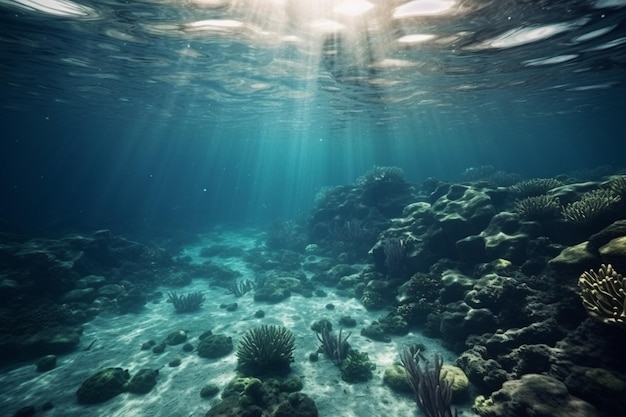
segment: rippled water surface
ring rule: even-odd
[[[545,0],[315,0],[169,0],[137,1],[53,0],[0,0],[2,62],[0,72],[4,92],[3,109],[24,109],[41,104],[100,110],[104,117],[121,117],[126,109],[149,112],[161,119],[189,117],[198,123],[228,120],[251,124],[270,115],[281,125],[296,127],[317,120],[339,125],[347,120],[364,117],[380,126],[427,115],[433,112],[455,114],[454,122],[462,123],[479,108],[486,111],[516,110],[519,117],[584,111],[602,106],[608,93],[621,105],[626,71],[626,0],[549,1]]]

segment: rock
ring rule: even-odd
[[[89,302],[94,300],[96,296],[96,291],[92,288],[85,288],[81,289],[76,289],[66,292],[61,298],[62,302],[66,303],[79,302]]]
[[[407,381],[405,368],[399,364],[393,364],[393,365],[385,369],[383,377],[383,383],[396,392],[409,393],[412,391]]]
[[[88,275],[76,281],[76,285],[78,289],[87,288],[98,288],[102,286],[106,282],[106,278],[104,276],[94,275]]]
[[[590,404],[570,394],[564,384],[550,376],[534,374],[527,374],[520,379],[505,382],[500,390],[493,393],[490,398],[478,397],[474,405],[473,410],[483,417],[519,417],[523,416],[542,417],[599,417],[598,411]]]
[[[441,278],[441,283],[443,287],[440,295],[442,303],[448,303],[458,301],[463,299],[467,291],[471,290],[475,282],[475,280],[465,275],[458,271],[449,269],[443,272]]]
[[[579,274],[583,271],[596,267],[600,262],[600,258],[587,250],[587,242],[585,241],[574,246],[563,249],[559,255],[549,261],[548,265],[555,270],[561,272]]]
[[[498,362],[488,356],[485,348],[481,346],[474,346],[473,348],[462,353],[456,362],[464,371],[471,382],[486,391],[491,392],[501,387],[504,382],[508,380],[508,375]]]
[[[626,236],[622,236],[611,240],[606,244],[599,248],[599,252],[602,259],[603,263],[612,265],[616,270],[624,275],[626,272]]]
[[[491,199],[483,190],[468,186],[455,184],[451,186],[446,194],[438,199],[432,206],[434,217],[438,222],[442,230],[444,235],[448,241],[455,242],[468,236],[479,233],[488,225],[490,220],[495,215],[495,209],[492,204]]]
[[[526,249],[532,236],[528,232],[527,227],[527,223],[523,224],[519,222],[519,217],[516,213],[502,212],[494,216],[485,230],[479,234],[485,239],[485,250],[487,258],[490,260],[501,258],[506,259],[517,265],[521,265],[527,258]]]
[[[77,347],[80,342],[80,337],[78,333],[75,329],[67,327],[56,327],[43,330],[21,341],[19,348],[22,352],[32,355],[42,356],[48,354],[58,354],[70,352]]]
[[[626,407],[626,375],[613,371],[602,368],[593,368],[578,366],[574,366],[567,377],[564,382],[571,393],[576,396],[597,406],[607,415],[621,415]]]
[[[455,346],[460,346],[464,345],[466,338],[472,334],[482,334],[493,330],[496,325],[496,318],[490,310],[485,308],[474,309],[463,303],[455,303],[453,304],[448,304],[449,310],[441,314],[440,329],[443,339]]]
[[[385,328],[377,323],[375,322],[364,328],[360,332],[362,336],[369,338],[369,339],[386,343],[392,342],[390,336],[386,333]]]
[[[452,403],[459,403],[463,401],[467,398],[469,391],[469,379],[463,370],[457,366],[447,365],[442,365],[442,373],[445,373],[444,379],[449,382],[452,393]]]
[[[301,417],[318,417],[318,410],[313,400],[304,394],[300,393],[293,393],[288,395],[287,400],[280,403],[274,412],[272,417],[292,417],[296,416]]]
[[[291,293],[300,289],[302,283],[298,279],[289,277],[279,277],[277,278],[269,279],[260,289],[255,290],[254,299],[256,301],[262,301],[274,304],[282,301],[290,297]]]
[[[209,335],[203,338],[202,339],[197,349],[198,351],[198,355],[205,358],[216,358],[224,356],[233,351],[233,346],[232,339],[224,335]]]
[[[472,235],[459,240],[455,243],[458,259],[463,262],[467,262],[473,264],[487,260],[486,245],[486,239],[482,236],[476,235]]]
[[[26,406],[17,410],[12,416],[13,417],[30,417],[35,415],[37,410],[34,406]]]
[[[108,400],[125,391],[126,383],[131,379],[128,371],[121,368],[106,368],[93,375],[83,383],[76,393],[79,403],[84,404],[91,404],[100,403]]]
[[[141,369],[132,377],[126,386],[126,391],[136,394],[145,394],[149,392],[153,389],[157,382],[158,370],[146,369]]]
[[[104,285],[98,289],[98,296],[105,297],[110,299],[114,299],[120,296],[125,293],[125,289],[121,285],[115,284],[107,284],[109,285]]]
[[[220,390],[218,386],[214,384],[206,384],[201,390],[200,395],[201,397],[206,399],[211,398],[218,394]]]
[[[599,248],[607,244],[612,240],[616,238],[626,236],[626,220],[618,220],[600,231],[600,232],[594,234],[589,238],[588,245],[588,250],[593,253],[597,253]]]
[[[46,372],[55,368],[56,367],[57,357],[56,355],[47,355],[37,360],[35,364],[38,372]]]
[[[163,343],[172,346],[181,344],[187,341],[187,334],[185,331],[181,330],[177,330],[169,333],[165,339]]]

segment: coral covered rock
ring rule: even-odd
[[[98,372],[86,380],[76,392],[79,402],[83,404],[89,404],[100,403],[108,400],[125,391],[126,385],[130,378],[128,371],[121,368],[107,368]]]
[[[205,358],[216,358],[224,356],[233,351],[233,346],[232,339],[224,335],[211,335],[204,336],[198,346],[198,355]]]
[[[478,397],[472,409],[482,417],[596,417],[600,414],[592,405],[570,394],[564,384],[549,376],[534,374],[528,374],[518,380],[506,381],[501,389],[493,393],[490,398]]]

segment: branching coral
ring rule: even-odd
[[[196,292],[183,295],[179,296],[174,291],[168,292],[168,297],[170,301],[173,305],[177,313],[182,313],[194,311],[199,309],[205,300],[205,298],[202,292]]]
[[[295,340],[292,332],[283,326],[267,325],[262,325],[250,329],[245,333],[238,346],[236,354],[238,361],[238,369],[248,375],[257,376],[274,373],[279,375],[288,373],[290,369],[290,363],[294,361],[293,352],[295,348]]]
[[[588,313],[594,318],[605,323],[615,325],[626,329],[626,278],[614,270],[612,266],[603,264],[597,272],[593,270],[585,272],[579,277],[578,284],[581,291],[581,298],[584,306]]]
[[[523,218],[531,220],[541,220],[550,219],[558,216],[561,211],[560,200],[556,197],[544,195],[540,195],[538,196],[533,196],[524,198],[516,201],[514,209]]]
[[[351,334],[350,331],[345,337],[342,337],[342,330],[340,330],[338,336],[332,334],[328,325],[323,325],[320,332],[315,334],[321,344],[319,350],[325,354],[329,358],[339,367],[350,351],[350,345],[347,341]]]
[[[522,181],[510,187],[510,190],[517,195],[521,197],[537,196],[543,194],[552,189],[562,185],[561,182],[553,178],[537,178],[523,181]]]
[[[614,178],[610,181],[609,186],[610,190],[616,195],[625,200],[626,196],[626,175],[624,176],[619,176]]]
[[[607,213],[612,206],[620,201],[619,196],[615,195],[611,190],[599,189],[583,194],[580,200],[574,202],[567,205],[563,210],[563,214],[566,220],[574,223],[583,224],[588,224],[592,223]]]
[[[446,377],[446,373],[442,371],[443,361],[440,355],[435,355],[433,368],[424,368],[419,364],[420,354],[420,350],[413,348],[405,348],[400,354],[401,362],[406,371],[407,381],[415,396],[415,400],[421,412],[427,417],[455,417],[459,415],[457,410],[453,413],[450,407],[452,400],[452,394],[451,383]]]

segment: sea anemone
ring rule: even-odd
[[[238,369],[247,376],[257,376],[271,374],[283,375],[289,373],[290,369],[290,363],[294,361],[293,352],[295,348],[295,340],[292,332],[283,326],[267,325],[262,325],[248,330],[244,335],[238,346],[236,354],[238,361]]]

